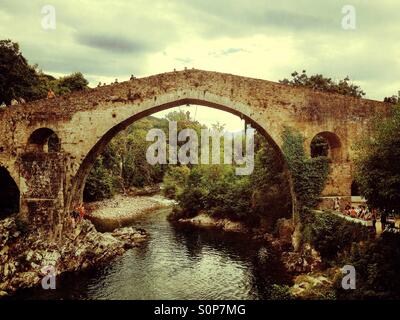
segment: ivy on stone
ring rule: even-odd
[[[319,199],[322,191],[323,191],[329,172],[329,159],[324,156],[309,158],[304,151],[304,136],[299,132],[291,128],[286,127],[282,133],[283,145],[282,150],[292,177],[294,190],[296,197],[298,210],[298,214],[300,214],[300,221],[306,217],[302,213],[314,208],[318,205]]]

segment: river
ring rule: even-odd
[[[172,224],[165,219],[171,209],[163,209],[152,213],[136,221],[135,226],[143,228],[150,234],[149,239],[138,248],[133,248],[112,262],[108,266],[87,272],[71,273],[58,278],[56,290],[44,290],[40,288],[21,290],[12,298],[19,299],[266,299],[270,298],[270,289],[273,284],[290,284],[290,277],[285,271],[279,259],[279,255],[267,244],[256,243],[247,236],[242,234],[225,233],[221,231],[200,229],[195,227]]]

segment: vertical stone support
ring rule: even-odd
[[[20,181],[24,184],[25,188],[21,194],[21,206],[20,215],[22,219],[26,221],[33,232],[38,232],[40,231],[48,233],[50,239],[54,239],[62,229],[64,218],[64,189],[66,168],[63,154],[59,153],[23,153],[19,158]]]

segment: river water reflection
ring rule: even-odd
[[[150,216],[137,221],[136,226],[143,228],[150,234],[150,239],[139,247],[132,249],[105,267],[94,271],[68,275],[57,280],[57,289],[46,291],[40,288],[21,291],[13,298],[34,299],[269,299],[271,285],[290,283],[290,279],[279,260],[279,256],[267,245],[253,242],[246,235],[232,234],[214,230],[203,230],[188,226],[178,226],[170,223],[165,219],[169,211],[164,209],[151,214]]]

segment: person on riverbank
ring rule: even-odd
[[[363,206],[363,208],[361,214],[361,219],[366,220],[367,220],[367,219],[370,214],[369,210],[367,206]]]
[[[79,205],[76,209],[79,214],[79,216],[78,221],[82,221],[84,219],[85,213],[86,215],[85,208],[82,206],[84,205]]]
[[[73,222],[73,226],[75,226],[75,222],[79,222],[83,220],[86,213],[85,208],[84,209],[83,205],[79,205],[73,210],[71,214]]]
[[[74,209],[71,213],[71,217],[70,217],[72,229],[75,229],[76,224],[76,220],[79,218],[79,213],[75,210]]]
[[[366,214],[366,210],[365,206],[360,205],[357,210],[357,218],[364,220],[365,214]]]

